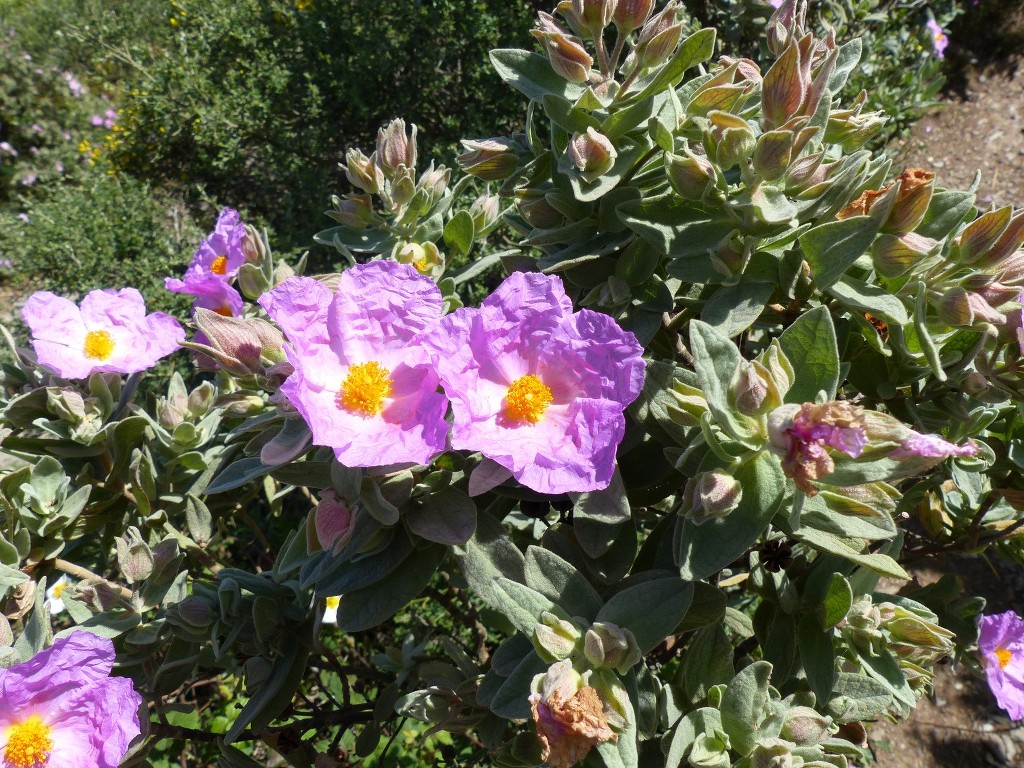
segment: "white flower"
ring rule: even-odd
[[[325,624],[337,624],[337,615],[340,602],[340,596],[330,596],[326,598],[325,604],[326,602],[322,623]]]
[[[66,575],[62,575],[54,584],[47,589],[46,596],[49,609],[51,615],[57,615],[65,610],[65,606],[64,602],[61,598],[64,589],[69,586],[71,582]]]

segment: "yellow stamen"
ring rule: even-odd
[[[84,345],[84,353],[86,357],[105,361],[111,357],[114,347],[114,342],[109,332],[101,330],[102,331],[89,331],[86,335]]]
[[[382,411],[384,399],[390,395],[392,390],[392,381],[389,370],[374,361],[351,366],[338,394],[337,401],[339,406],[349,411],[365,416],[377,415]]]
[[[328,596],[325,600],[327,609],[337,609],[340,605],[340,596]]]
[[[216,314],[227,317],[233,317],[232,309],[225,305],[217,308],[213,310]]]
[[[68,585],[65,583],[57,583],[52,589],[52,593],[53,599],[57,600],[60,599],[62,593]]]
[[[431,266],[428,262],[425,257],[417,260],[413,263],[415,269],[422,274],[427,274],[431,271]]]
[[[33,715],[21,724],[13,726],[8,733],[7,744],[4,754],[6,763],[17,768],[35,768],[47,765],[53,746],[53,741],[50,737],[51,729],[42,720],[39,716]]]
[[[552,391],[535,375],[529,374],[516,380],[509,388],[506,394],[504,411],[506,416],[511,419],[527,421],[531,423],[538,422],[553,399]]]
[[[1012,653],[1010,650],[1003,648],[997,648],[995,652],[1000,669],[1004,669],[1008,665],[1012,658]]]
[[[227,273],[227,258],[223,256],[218,256],[212,263],[210,269],[212,273],[223,276]]]

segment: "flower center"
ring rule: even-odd
[[[102,331],[88,331],[85,337],[84,348],[85,356],[92,359],[103,360],[109,359],[114,349],[114,342],[109,332],[101,330]]]
[[[336,610],[340,605],[340,596],[329,596],[325,598],[326,608]]]
[[[392,393],[392,381],[389,370],[372,361],[351,366],[338,395],[338,404],[346,410],[366,416],[378,415],[383,407],[383,400]]]
[[[1004,669],[1008,665],[1012,658],[1012,652],[1005,648],[997,648],[995,651],[995,655],[997,659],[1000,669]]]
[[[512,419],[526,421],[533,423],[538,422],[553,399],[552,391],[535,375],[529,374],[516,380],[509,388],[505,397],[505,415]]]
[[[52,595],[55,600],[60,600],[61,596],[67,585],[66,583],[58,583],[53,587],[52,591]]]
[[[217,308],[213,310],[216,314],[227,317],[233,317],[233,313],[230,307],[225,305]]]
[[[50,737],[50,727],[45,724],[39,716],[31,716],[24,722],[13,727],[9,732],[4,757],[7,763],[15,768],[33,768],[46,765],[53,746],[53,741]]]
[[[227,258],[224,256],[218,256],[212,263],[210,269],[212,273],[223,276],[227,274]]]

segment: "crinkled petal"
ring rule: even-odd
[[[313,342],[328,343],[327,316],[333,295],[327,287],[313,278],[295,276],[287,279],[271,290],[263,293],[258,302],[282,330],[292,345],[305,347]]]
[[[483,301],[482,306],[499,307],[507,317],[517,322],[524,322],[539,314],[546,316],[553,326],[564,317],[572,314],[572,302],[566,295],[561,280],[557,277],[536,272],[514,272],[489,296]]]
[[[418,274],[412,266],[388,260],[382,260],[355,266],[345,271],[339,279],[337,292],[329,307],[328,325],[333,347],[341,358],[357,363],[380,359],[381,350],[401,349],[414,344],[420,345],[426,337],[434,331],[441,318],[443,301],[441,293],[433,281]]]
[[[642,357],[643,349],[631,332],[625,331],[608,315],[582,309],[578,314],[565,318],[549,339],[543,356],[545,365],[572,371],[580,391],[588,397],[615,400],[625,407],[639,395],[643,385],[645,363]]]
[[[83,321],[88,329],[98,328],[107,329],[111,327],[132,328],[146,316],[145,302],[140,292],[132,287],[115,291],[110,289],[90,291],[81,301],[81,312]]]
[[[29,328],[34,339],[39,340],[59,342],[66,344],[75,343],[80,344],[84,338],[86,331],[79,307],[69,300],[47,291],[39,291],[30,296],[21,310],[23,320]]]
[[[949,442],[938,436],[922,434],[912,430],[910,435],[904,439],[900,447],[892,454],[892,458],[903,458],[914,456],[943,459],[950,457],[970,457],[975,455],[979,449],[972,441],[960,446]]]

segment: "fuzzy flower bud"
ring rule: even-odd
[[[736,509],[742,498],[742,488],[739,482],[724,470],[718,469],[701,473],[688,480],[683,493],[683,506],[679,511],[696,525],[700,525],[710,520],[724,517]]]
[[[451,174],[451,170],[442,165],[435,169],[432,163],[421,175],[416,185],[417,189],[427,191],[434,200],[440,199],[446,190]]]
[[[765,409],[778,407],[782,402],[781,395],[770,378],[768,371],[757,362],[742,364],[738,372],[737,378],[730,389],[731,397],[737,410],[744,415],[751,416],[760,415]]]
[[[592,37],[596,38],[601,35],[603,29],[611,22],[617,0],[573,0],[573,9],[582,26]]]
[[[571,160],[585,181],[592,182],[611,169],[617,156],[617,152],[609,139],[590,126],[585,133],[574,134],[569,143],[568,152]]]
[[[342,225],[357,229],[362,229],[369,225],[373,218],[372,201],[369,195],[348,195],[343,199],[332,196],[333,209],[326,214]]]
[[[729,754],[731,743],[727,733],[717,728],[712,731],[703,733],[697,736],[687,758],[686,764],[691,768],[731,768],[732,762]]]
[[[466,151],[455,159],[458,165],[468,173],[486,181],[492,181],[507,178],[515,171],[519,164],[517,145],[510,140],[502,138],[491,138],[482,140],[465,140],[461,142]]]
[[[540,617],[540,621],[536,626],[534,632],[534,645],[539,655],[545,660],[551,662],[564,660],[573,652],[582,634],[573,623],[545,610]]]
[[[593,65],[593,59],[578,38],[572,37],[562,32],[553,32],[542,30],[532,30],[533,36],[540,41],[552,67],[557,74],[569,82],[579,84],[585,83],[588,79]]]
[[[889,215],[882,227],[882,231],[898,235],[912,232],[922,221],[932,199],[934,180],[934,173],[919,169],[911,168],[903,171],[897,179],[899,189]]]
[[[801,746],[818,744],[828,736],[833,722],[831,718],[819,713],[811,707],[798,706],[790,709],[786,714],[781,733],[782,738]]]
[[[619,35],[627,35],[634,30],[640,28],[647,22],[654,8],[654,0],[617,0],[613,11],[612,20],[617,29]]]
[[[606,622],[595,622],[584,636],[584,655],[594,668],[605,667],[612,668],[624,675],[629,669],[639,662],[642,656],[635,637],[631,631]]]
[[[346,154],[346,163],[345,168],[347,180],[354,186],[368,193],[373,194],[379,192],[385,182],[384,176],[376,161],[376,155],[368,158],[360,151],[356,149],[350,149]]]
[[[1006,316],[995,309],[978,293],[968,292],[965,288],[958,286],[946,292],[941,299],[938,307],[940,316],[944,323],[954,326],[971,326],[982,323],[989,323],[993,325],[1002,325],[1006,323]]]
[[[475,232],[479,234],[488,231],[498,220],[501,210],[501,197],[485,192],[475,199],[469,210],[474,222]]]
[[[876,269],[883,277],[894,278],[905,274],[934,252],[939,243],[934,240],[911,232],[903,235],[881,234],[875,238],[871,248],[871,258]]]
[[[635,60],[635,66],[641,70],[657,66],[670,56],[678,44],[682,34],[682,24],[679,20],[680,6],[677,0],[671,0],[658,15],[649,19],[640,32],[636,45],[631,55]]]
[[[247,263],[262,264],[266,258],[267,252],[266,244],[260,234],[253,225],[245,225],[245,235],[241,241],[241,247]]]
[[[756,139],[750,125],[740,117],[727,112],[713,111],[707,115],[711,122],[711,126],[708,132],[706,144],[715,151],[712,159],[717,161],[719,167],[726,170],[740,163],[750,156],[756,147]]]
[[[412,124],[410,134],[406,136],[406,125],[403,119],[395,119],[386,127],[378,130],[376,150],[377,161],[387,177],[392,176],[402,165],[411,170],[416,169],[417,147],[416,141],[417,127]]]
[[[316,508],[314,515],[316,537],[319,545],[323,550],[338,552],[348,541],[354,532],[355,513],[336,493],[333,489],[326,489],[320,493],[321,499]]]
[[[693,154],[687,150],[685,155],[678,155],[671,153],[665,153],[665,166],[668,179],[672,187],[682,198],[692,200],[701,200],[707,192],[709,187],[714,185],[716,176],[712,165],[705,157]]]
[[[564,215],[552,206],[548,201],[545,193],[539,190],[526,189],[515,191],[518,199],[518,211],[531,226],[541,229],[555,228],[564,221]]]

